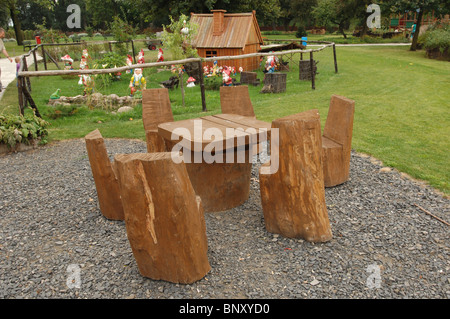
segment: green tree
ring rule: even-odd
[[[15,32],[17,44],[20,45],[24,44],[23,43],[23,34],[21,24],[21,22],[19,18],[19,11],[17,7],[17,1],[15,0],[2,0],[0,3],[0,7],[4,10],[8,11],[11,19],[13,23],[13,27]]]
[[[172,54],[172,60],[178,60],[185,59],[191,57],[197,57],[198,55],[197,51],[190,44],[197,34],[198,26],[190,22],[186,15],[182,14],[178,20],[174,20],[171,15],[170,18],[171,24],[163,26],[162,43],[163,41],[164,46],[168,48]],[[184,105],[184,96],[183,75],[183,71],[179,76],[181,85],[182,99],[183,107]],[[178,67],[182,67],[180,64]]]
[[[422,18],[425,13],[434,12],[435,16],[439,16],[441,14],[445,14],[450,12],[450,1],[434,0],[392,0],[387,2],[389,2],[391,6],[391,12],[396,13],[404,12],[407,10],[416,10],[418,13],[416,27],[412,42],[410,49],[412,51],[416,51],[417,47],[418,38],[421,26]]]

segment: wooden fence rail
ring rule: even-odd
[[[38,116],[39,113],[36,106],[31,97],[31,87],[29,84],[29,77],[68,75],[90,75],[105,74],[123,72],[137,68],[146,68],[176,65],[191,63],[199,63],[199,70],[201,70],[201,63],[206,62],[211,62],[223,60],[245,59],[251,57],[280,56],[288,54],[305,53],[309,53],[311,61],[313,61],[313,53],[321,51],[329,47],[333,47],[333,52],[335,68],[335,72],[338,73],[335,45],[333,42],[319,41],[309,41],[309,43],[314,43],[321,44],[320,48],[304,50],[299,49],[269,52],[263,52],[240,55],[232,56],[225,56],[205,58],[191,58],[179,60],[136,64],[114,68],[102,69],[66,70],[51,70],[39,71],[37,67],[36,52],[41,47],[45,56],[45,51],[44,46],[53,46],[59,44],[40,44],[33,48],[26,54],[22,56],[22,62],[18,74],[19,108],[22,115],[24,114],[24,107],[28,101]],[[35,71],[28,70],[26,63],[26,57],[33,55],[35,66]],[[201,76],[201,84],[200,82],[202,101],[202,109],[206,112],[205,90]],[[311,68],[311,77],[312,89],[315,89],[314,68]],[[120,43],[117,41],[105,41],[111,43]],[[280,41],[294,41],[292,40],[277,40]],[[299,41],[306,42],[301,40],[295,39],[295,41]],[[25,84],[27,79],[28,87]],[[46,64],[44,56],[44,65]],[[72,42],[70,45],[74,45]]]

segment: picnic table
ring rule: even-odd
[[[267,139],[272,124],[252,118],[233,114],[218,114],[196,118],[158,124],[158,134],[163,137],[169,149],[173,152],[181,151],[193,188],[200,197],[204,208],[206,212],[215,212],[227,210],[240,205],[248,199],[249,195],[252,162],[254,146]]]

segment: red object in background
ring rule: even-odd
[[[37,45],[41,44],[41,41],[40,36],[36,36],[35,39],[36,37],[36,44],[39,44]]]

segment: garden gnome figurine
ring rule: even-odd
[[[134,96],[137,90],[141,90],[146,89],[146,81],[144,77],[143,78],[142,69],[140,68],[136,68],[134,71],[134,73],[130,81],[130,85],[129,85],[131,93],[130,96]]]
[[[223,85],[226,86],[232,86],[232,84],[231,71],[229,67],[225,66],[224,66],[222,74],[223,81]]]
[[[268,73],[273,73],[275,70],[276,63],[275,58],[274,56],[268,56],[266,62],[265,67],[265,71]]]
[[[164,61],[163,52],[162,48],[159,48],[158,56],[157,61],[158,62],[162,62]]]
[[[131,66],[133,63],[133,61],[131,55],[127,54],[127,58],[126,63],[127,66]],[[132,70],[130,69],[125,72],[128,74],[132,73]]]
[[[143,49],[141,49],[138,56],[138,63],[141,64],[145,63],[144,54],[144,53]]]
[[[73,62],[73,60],[68,54],[62,57],[61,56],[61,60],[64,62],[65,68],[63,69],[68,70],[73,70],[72,64]]]

